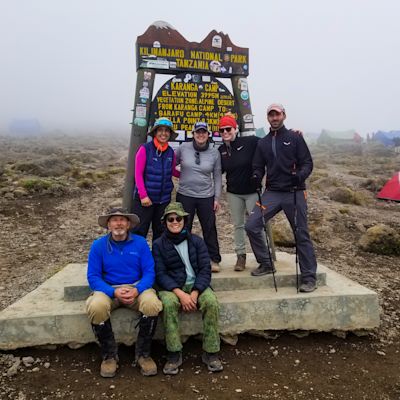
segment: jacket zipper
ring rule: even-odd
[[[275,131],[272,137],[272,151],[276,159],[277,159],[276,142],[276,133]]]

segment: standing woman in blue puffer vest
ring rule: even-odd
[[[153,241],[161,235],[164,229],[161,220],[165,209],[171,199],[171,194],[173,187],[172,176],[175,175],[179,176],[179,172],[175,171],[176,164],[174,151],[168,144],[168,140],[174,140],[177,136],[172,123],[168,118],[158,118],[153,127],[148,134],[153,140],[141,146],[137,152],[135,160],[135,183],[133,207],[133,212],[140,217],[140,224],[135,228],[134,232],[142,236],[146,237],[151,224],[153,235]]]

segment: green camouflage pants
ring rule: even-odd
[[[214,353],[220,351],[220,341],[218,329],[219,313],[219,304],[215,294],[209,287],[198,296],[198,304],[199,308],[202,313],[203,325],[203,350],[210,353]],[[181,351],[183,346],[181,342],[179,324],[179,310],[181,307],[179,299],[173,292],[167,291],[159,291],[159,297],[163,304],[163,319],[165,334],[166,346],[168,351],[173,352]],[[186,285],[181,289],[187,293],[191,292],[191,285]]]

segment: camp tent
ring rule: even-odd
[[[41,133],[41,126],[38,120],[33,118],[29,118],[25,119],[14,119],[9,125],[9,133],[13,135],[22,136],[26,137],[27,136],[32,136],[37,135]]]
[[[263,127],[261,128],[256,129],[255,134],[257,137],[262,138],[266,136],[269,131],[269,130]]]
[[[362,143],[363,139],[355,130],[341,131],[334,131],[323,129],[317,141],[319,145],[320,144],[358,144]]]
[[[387,200],[397,201],[400,202],[400,171],[396,173],[395,173],[393,177],[387,182],[377,195],[377,198]]]
[[[373,132],[371,139],[373,141],[382,143],[385,146],[398,146],[397,141],[400,140],[400,131],[391,131],[387,132],[383,131],[378,131],[374,133]]]

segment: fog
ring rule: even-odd
[[[0,80],[0,133],[7,132],[10,121],[16,118],[37,118],[45,131],[60,130],[67,132],[92,131],[105,132],[109,130],[129,133],[136,82],[135,41],[155,20],[164,20],[176,28],[187,40],[200,42],[213,29],[227,33],[236,45],[250,48],[249,77],[249,88],[256,127],[265,126],[265,109],[270,102],[282,102],[287,110],[287,126],[299,128],[307,132],[318,132],[323,128],[335,130],[355,129],[362,135],[380,129],[385,130],[400,129],[399,97],[400,93],[400,31],[399,26],[400,2],[393,0],[374,1],[370,0],[339,0],[328,2],[314,0],[225,2],[208,1],[194,2],[156,0],[151,2],[90,0],[81,1],[29,0],[0,1],[0,45],[1,57]]]

